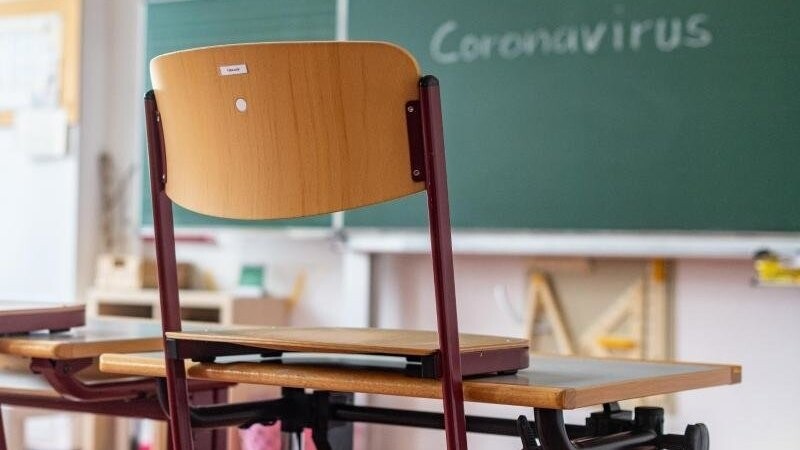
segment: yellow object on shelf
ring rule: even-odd
[[[608,335],[597,338],[597,344],[610,351],[627,351],[632,350],[638,347],[638,344],[635,339],[625,337]]]
[[[786,263],[774,253],[766,251],[760,251],[755,258],[754,265],[757,281],[762,283],[791,284],[800,286],[800,268]]]

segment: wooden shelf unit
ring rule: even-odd
[[[220,291],[194,290],[180,290],[182,318],[187,321],[210,323],[225,325],[256,325],[263,326],[287,324],[292,302],[287,298],[270,297],[250,298],[239,297],[232,293]],[[154,319],[160,319],[159,294],[157,289],[122,289],[92,288],[89,293],[87,301],[87,314],[91,317],[132,317]]]

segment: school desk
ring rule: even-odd
[[[85,309],[83,305],[67,305],[47,303],[17,302],[0,301],[0,335],[44,330],[61,331],[84,325],[85,319]]]
[[[0,355],[4,356],[5,369],[0,369],[0,404],[128,417],[165,420],[165,414],[156,398],[156,383],[152,378],[142,377],[109,378],[91,370],[100,354],[111,352],[121,353],[155,351],[162,349],[161,329],[157,323],[134,320],[95,320],[88,320],[85,326],[62,332],[39,332],[0,336]],[[228,383],[202,381],[191,386],[194,401],[202,404],[226,401]],[[205,449],[225,449],[224,433],[208,433],[209,437],[197,440]],[[5,450],[4,434],[0,434],[0,450]]]
[[[532,355],[530,368],[513,374],[465,379],[462,387],[466,401],[534,407],[538,435],[552,439],[546,449],[594,448],[590,447],[572,447],[551,441],[590,433],[587,428],[563,424],[562,410],[605,404],[605,416],[595,416],[597,423],[604,423],[602,417],[617,421],[615,430],[623,428],[626,434],[617,437],[644,443],[658,439],[682,442],[688,439],[707,439],[706,428],[687,428],[687,435],[661,435],[660,425],[657,431],[638,431],[633,418],[615,409],[618,401],[708,387],[740,383],[742,369],[737,366],[667,362],[653,362],[539,355]],[[396,358],[343,355],[323,356],[297,353],[257,360],[239,357],[221,358],[215,363],[187,362],[187,376],[192,379],[272,385],[286,388],[284,398],[252,414],[267,412],[276,418],[293,409],[285,406],[288,399],[306,406],[317,405],[307,410],[320,410],[319,401],[327,402],[324,416],[299,418],[312,429],[330,421],[350,421],[441,428],[444,420],[437,414],[338,404],[330,399],[320,400],[319,394],[327,391],[377,394],[423,398],[441,398],[442,390],[437,380],[408,376],[406,361]],[[160,353],[130,355],[106,354],[101,356],[100,370],[108,373],[155,377],[165,377],[164,358]],[[467,425],[470,431],[518,436],[516,421],[468,416]],[[663,413],[651,408],[636,409],[640,421],[657,416],[663,424]],[[297,389],[309,389],[317,392],[309,396],[297,395]],[[196,421],[202,420],[199,410],[194,413]],[[703,448],[701,443],[698,447],[673,447],[690,449]],[[611,445],[615,437],[605,436]],[[244,407],[239,412],[247,415]]]

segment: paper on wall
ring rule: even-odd
[[[63,25],[61,16],[55,13],[0,18],[0,111],[16,111],[23,108],[55,107],[59,105],[61,65],[63,54],[62,29]]]
[[[65,155],[67,151],[68,125],[68,119],[66,111],[62,108],[41,108],[37,109],[24,109],[16,112],[14,125],[17,133],[17,140],[20,150],[34,157],[57,157]]]

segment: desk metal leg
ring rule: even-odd
[[[304,444],[295,437],[309,428],[317,450],[348,450],[353,448],[353,423],[369,423],[435,429],[446,429],[445,414],[428,412],[353,405],[353,395],[339,392],[316,391],[310,394],[299,388],[283,388],[281,397],[277,399],[233,404],[224,404],[225,397],[216,397],[216,404],[193,407],[190,413],[195,430],[208,432],[225,427],[279,422],[284,433],[283,450],[302,450]],[[531,424],[524,415],[515,420],[475,416],[465,416],[465,431],[490,434],[522,437],[523,450],[620,450],[636,448],[643,450],[709,450],[709,430],[702,424],[688,425],[684,435],[663,434],[663,408],[639,407],[634,411],[622,410],[617,403],[603,404],[603,410],[591,414],[584,425],[564,424],[563,411],[551,409],[534,409],[535,421]],[[198,448],[216,450],[225,448],[207,445],[208,439],[197,439]],[[166,389],[162,380],[158,391],[161,404],[166,407]],[[195,402],[204,402],[205,397],[197,396]]]
[[[228,434],[226,429],[215,429],[213,432],[213,450],[227,450],[228,446]],[[227,388],[218,388],[213,391],[214,400],[213,401],[214,404],[223,404],[228,403],[228,399],[229,389]]]
[[[281,450],[303,450],[303,442],[302,435],[298,435],[298,433],[290,432],[281,432]]]
[[[709,435],[707,427],[701,423],[687,426],[684,435],[663,434],[663,408],[637,407],[634,415],[620,409],[617,403],[604,405],[603,412],[593,413],[587,420],[586,429],[581,433],[570,432],[569,427],[564,424],[562,410],[535,409],[535,426],[530,426],[524,416],[519,418],[518,425],[525,450],[618,450],[635,448],[645,450],[657,449],[680,450],[709,450]],[[540,446],[535,446],[534,439],[538,439]]]
[[[225,428],[215,428],[213,429],[194,429],[193,432],[196,450],[227,450],[227,432]],[[190,400],[191,404],[200,406],[205,405],[209,405],[226,404],[228,399],[227,388],[216,388],[211,390],[195,391],[190,393]]]
[[[625,431],[609,435],[594,437],[588,437],[577,440],[571,439],[567,432],[563,418],[563,411],[548,409],[534,409],[535,422],[541,447],[548,450],[577,450],[582,448],[588,450],[616,450],[646,444],[654,441],[657,436],[655,431],[646,429]]]

